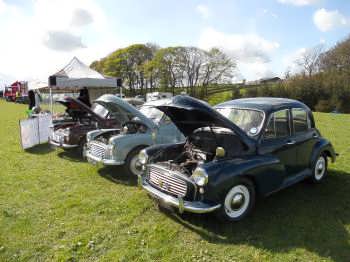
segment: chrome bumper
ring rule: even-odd
[[[123,165],[124,163],[124,161],[119,161],[107,159],[102,159],[95,156],[89,153],[91,152],[87,151],[86,154],[87,159],[90,163],[94,164],[97,163],[101,163],[105,165]]]
[[[138,182],[139,186],[146,190],[150,195],[159,200],[163,202],[167,205],[172,206],[178,208],[179,212],[182,213],[185,211],[198,214],[207,213],[213,212],[221,207],[221,204],[211,205],[204,203],[200,201],[184,201],[183,198],[179,197],[177,198],[164,193],[160,191],[153,187],[145,181],[143,179],[140,175],[138,178]]]
[[[49,142],[52,145],[56,147],[61,147],[65,149],[67,149],[79,147],[79,145],[75,145],[75,144],[73,145],[61,143],[59,143],[50,139]]]

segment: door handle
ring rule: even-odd
[[[286,145],[293,145],[297,142],[294,140],[291,140],[287,141]]]

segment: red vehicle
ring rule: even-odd
[[[5,88],[4,96],[7,101],[17,102],[16,101],[17,99],[28,95],[28,91],[27,82],[21,81],[16,81],[10,86]]]

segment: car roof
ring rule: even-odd
[[[266,97],[257,97],[253,98],[247,98],[237,99],[218,104],[214,108],[231,107],[248,108],[261,110],[265,112],[271,112],[280,110],[286,108],[301,108],[310,111],[310,109],[303,103],[299,101],[291,99],[284,98]]]

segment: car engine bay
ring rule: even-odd
[[[122,125],[121,134],[125,134],[124,135],[128,134],[145,133],[147,132],[147,127],[145,124],[138,120],[132,120],[126,122]]]
[[[181,151],[175,159],[158,162],[157,163],[170,170],[179,172],[191,177],[193,172],[197,167],[200,164],[212,161],[216,159],[216,151],[217,147],[221,147],[225,150],[225,154],[224,158],[230,158],[239,156],[245,150],[245,146],[231,130],[220,128],[206,128],[202,128],[198,129],[191,135],[187,139]],[[170,152],[163,152],[164,155]]]

